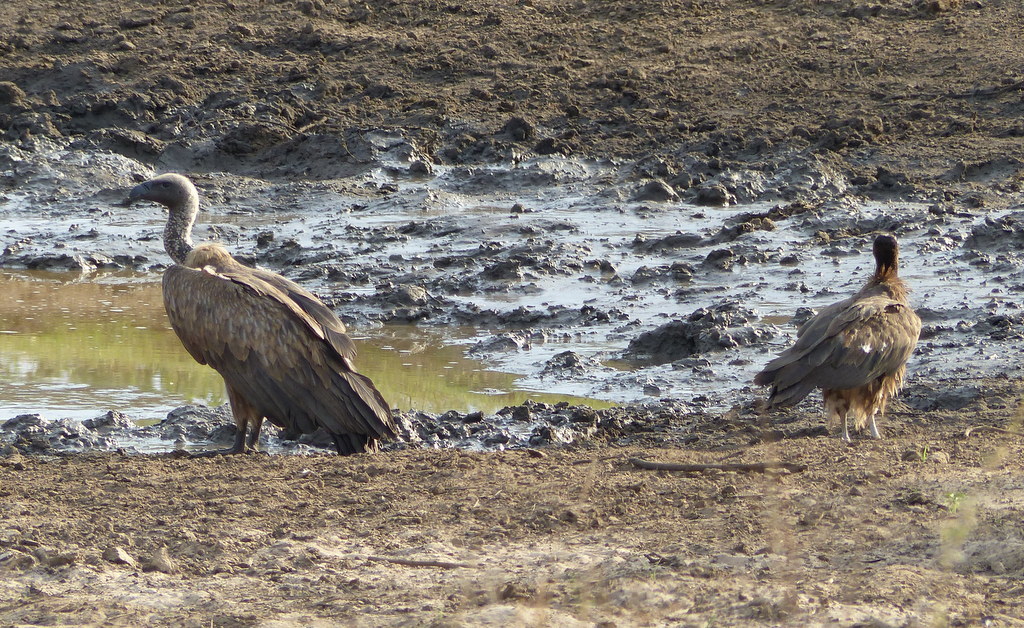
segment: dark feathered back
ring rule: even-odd
[[[883,235],[876,238],[873,247],[876,264],[876,271],[858,294],[823,309],[803,326],[794,345],[772,360],[754,379],[755,384],[772,386],[768,402],[771,407],[795,405],[815,388],[830,389],[850,389],[864,386],[882,376],[893,375],[901,382],[907,361],[915,348],[921,329],[921,321],[907,301],[907,289],[898,276],[898,246],[893,236]]]
[[[229,387],[241,394],[253,407],[278,426],[305,433],[321,427],[352,446],[360,439],[364,447],[373,447],[375,438],[395,436],[395,426],[389,406],[369,379],[355,371],[351,361],[356,350],[341,321],[313,295],[279,275],[244,266],[233,259],[222,247],[207,244],[196,247],[183,265],[172,266],[165,273],[162,287],[170,323],[193,358],[218,370]]]

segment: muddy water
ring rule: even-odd
[[[0,356],[0,421],[22,413],[38,413],[47,418],[89,419],[108,409],[118,409],[141,422],[163,418],[169,409],[188,403],[218,405],[226,401],[222,381],[212,369],[196,364],[180,345],[164,314],[159,285],[152,274],[124,273],[90,274],[0,270]],[[408,326],[389,326],[364,332],[352,330],[360,348],[360,367],[375,380],[394,407],[442,412],[454,408],[490,412],[531,398],[543,401],[580,400],[517,390],[515,375],[485,369],[479,362],[465,358],[459,342],[471,340],[474,330],[424,331]]]
[[[400,163],[345,180],[270,181],[216,173],[195,175],[203,199],[195,239],[222,241],[237,256],[275,270],[332,299],[332,306],[352,321],[361,341],[361,367],[381,382],[397,407],[439,411],[496,408],[522,400],[498,395],[515,389],[620,402],[672,397],[706,410],[719,410],[764,394],[750,382],[761,366],[793,340],[797,308],[820,308],[855,292],[872,270],[871,241],[877,232],[895,232],[902,246],[902,274],[912,289],[911,300],[925,320],[926,332],[909,366],[909,385],[941,379],[1020,374],[1016,358],[1024,260],[1017,252],[1024,235],[1018,210],[996,213],[944,204],[870,202],[847,196],[809,204],[753,228],[746,222],[782,205],[754,202],[721,208],[699,207],[680,201],[637,201],[637,179],[615,164],[540,157],[501,167],[437,167],[430,175],[410,175]],[[92,268],[121,265],[150,271],[151,279],[166,260],[160,237],[164,212],[154,205],[121,206],[133,172],[146,177],[153,172],[125,157],[58,150],[19,155],[15,189],[0,201],[12,228],[4,232],[2,263],[11,268],[45,265]],[[626,349],[638,336],[708,307],[746,307],[756,312],[742,328],[764,334],[748,345],[713,347],[689,358],[658,364],[630,362]],[[397,286],[418,286],[430,294],[421,318],[388,317],[407,306],[392,299]],[[456,373],[462,373],[456,398],[432,400],[426,389],[446,388]],[[510,349],[486,342],[503,333],[518,334],[529,342]],[[579,355],[582,369],[551,369],[567,349]],[[426,360],[416,384],[385,382],[397,373],[415,373],[419,359]],[[205,392],[181,393],[180,401],[221,394],[217,383]],[[415,329],[377,325],[380,320],[416,320]],[[580,317],[581,307],[605,316]],[[157,324],[123,324],[131,329]]]

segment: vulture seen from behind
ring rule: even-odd
[[[170,323],[187,351],[200,363],[209,365],[222,375],[238,431],[232,448],[212,453],[238,453],[258,449],[258,437],[264,418],[292,432],[309,433],[323,427],[332,437],[339,455],[376,450],[378,438],[396,436],[392,411],[370,379],[354,370],[355,346],[338,317],[313,294],[276,273],[243,265],[218,244],[204,243],[193,247],[191,233],[200,204],[196,188],[186,177],[168,172],[138,185],[129,192],[128,204],[145,199],[162,204],[170,211],[164,231],[164,247],[175,263],[164,272],[162,284],[164,303]]]
[[[899,249],[896,239],[890,235],[878,235],[872,247],[877,269],[869,280],[854,296],[824,308],[802,326],[795,343],[768,364],[754,379],[754,383],[771,387],[767,405],[771,408],[796,405],[815,388],[822,389],[825,412],[830,422],[842,421],[842,439],[850,441],[848,426],[851,415],[858,431],[868,426],[872,437],[881,438],[875,416],[884,414],[888,400],[901,389],[908,361],[917,343],[921,330],[921,320],[909,305],[906,286],[898,276]]]

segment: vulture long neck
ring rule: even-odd
[[[167,253],[178,265],[185,265],[185,260],[193,248],[191,233],[198,211],[199,200],[197,195],[193,190],[185,199],[178,204],[169,207],[169,215],[164,231],[164,245]]]
[[[874,255],[876,262],[876,269],[867,287],[881,286],[888,291],[891,298],[898,301],[907,301],[907,287],[898,276],[898,249],[894,241],[891,246],[887,243],[883,244],[877,243],[874,248]]]

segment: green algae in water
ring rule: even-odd
[[[139,420],[161,419],[170,409],[190,402],[216,406],[226,401],[222,380],[214,370],[196,363],[181,345],[166,321],[159,285],[152,275],[24,272],[0,271],[0,289],[6,297],[0,302],[0,421],[22,413],[38,413],[47,418],[92,418],[110,409],[120,410]],[[515,390],[516,375],[485,370],[480,363],[463,357],[463,347],[451,341],[471,335],[474,330],[431,330],[402,325],[370,330],[354,330],[359,352],[357,367],[372,378],[393,407],[438,412],[450,410],[490,412],[531,399],[553,403],[561,401],[607,407],[607,402]]]

